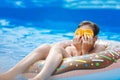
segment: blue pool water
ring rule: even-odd
[[[87,79],[92,80],[120,80],[119,74],[120,72],[119,73],[120,69],[115,69],[113,70],[102,72],[97,73],[88,75],[80,76],[75,77],[77,76],[74,77],[66,78],[64,79],[65,78],[61,79],[55,79],[58,80],[89,80]]]
[[[111,40],[120,41],[120,31],[119,33],[120,27],[119,21],[120,17],[120,10],[115,8],[115,6],[111,8],[107,8],[103,9],[102,6],[94,9],[94,5],[91,9],[85,8],[79,8],[79,6],[70,6],[73,5],[71,2],[66,2],[70,0],[62,0],[58,2],[56,1],[58,0],[51,0],[43,1],[45,0],[40,0],[40,2],[38,0],[33,0],[27,1],[25,2],[22,0],[17,1],[17,0],[11,1],[10,0],[6,0],[6,2],[4,1],[0,1],[0,51],[0,73],[6,71],[12,67],[34,49],[40,45],[46,43],[52,44],[53,43],[65,40],[70,40],[73,38],[74,32],[77,27],[77,26],[81,21],[85,20],[89,20],[94,22],[98,24],[101,30],[99,35],[99,39],[104,39]],[[106,79],[113,80],[120,80],[120,75],[119,77],[120,72],[120,68],[114,70],[102,72],[95,74],[80,76],[73,77],[62,79],[59,80],[75,80],[79,79],[86,80],[108,80]],[[33,2],[37,5],[38,2],[42,4],[43,6],[37,7],[30,1],[38,1],[37,3]],[[15,4],[14,6],[13,2],[16,1]],[[79,2],[76,0],[76,4]],[[24,2],[24,5],[22,5],[23,3]],[[55,4],[58,3],[58,5]],[[67,5],[67,7],[64,6]],[[91,5],[86,5],[89,6]],[[104,76],[102,77],[99,76]],[[21,79],[20,77],[19,80]]]

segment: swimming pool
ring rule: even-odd
[[[68,9],[60,7],[51,7],[31,8],[12,8],[0,7],[0,11],[1,9],[2,11],[0,14],[0,73],[1,73],[9,69],[13,66],[34,49],[38,46],[45,43],[49,43],[52,44],[52,43],[61,41],[66,40],[70,40],[73,38],[74,32],[77,27],[78,23],[84,20],[90,20],[96,23],[100,26],[101,31],[99,35],[99,39],[104,39],[111,40],[120,41],[120,31],[119,33],[120,27],[119,20],[120,18],[119,13],[120,15],[120,10],[118,9],[75,9],[71,8]],[[107,79],[112,80],[120,80],[120,76],[118,74],[120,74],[120,68],[114,70],[102,72],[95,74],[80,76],[73,77],[69,78],[61,79],[59,80],[71,80],[75,79],[90,80],[96,80],[100,79],[105,80]],[[100,76],[103,76],[101,79]],[[117,75],[114,75],[112,74],[116,74]]]
[[[40,45],[45,43],[49,43],[51,44],[55,42],[66,40],[71,40],[74,34],[74,32],[60,29],[59,30],[51,29],[39,28],[32,26],[31,27],[20,25],[22,26],[17,26],[9,25],[14,27],[9,27],[1,26],[0,31],[0,41],[1,39],[0,48],[0,72],[3,72],[9,69],[13,66],[35,48]],[[109,77],[104,79],[116,80],[115,79],[117,80],[117,78],[120,79],[119,74],[120,69],[116,69],[118,70],[114,70],[106,72],[100,73],[89,75],[84,76],[80,76],[69,78],[61,79],[59,80],[63,80],[82,79],[86,80],[89,78],[90,79],[92,80],[94,75],[96,76],[96,78],[100,76],[101,74],[101,76],[109,74],[108,76]],[[99,38],[102,39],[116,40],[119,41],[120,39],[119,40],[120,35],[117,35],[120,33],[107,32],[103,32],[101,31],[99,35]],[[111,78],[109,75],[112,75],[114,71],[115,75],[116,73],[115,77],[111,76]],[[87,76],[88,78],[86,78]]]

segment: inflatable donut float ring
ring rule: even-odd
[[[68,58],[64,58],[62,62],[59,66],[55,71],[53,74],[55,75],[58,74],[66,72],[73,70],[78,70],[85,69],[83,70],[92,69],[99,69],[104,68],[111,65],[111,64],[115,62],[116,64],[117,62],[117,60],[120,59],[120,42],[115,41],[99,40],[95,42],[97,43],[95,44],[104,44],[106,46],[106,50],[98,53],[87,54],[82,56],[72,57]],[[27,73],[39,73],[43,66],[44,66],[45,60],[40,60],[42,61],[39,61],[35,63],[27,70],[25,72],[23,75]]]

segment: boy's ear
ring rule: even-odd
[[[95,42],[98,38],[97,34],[96,37],[95,35],[93,39]]]

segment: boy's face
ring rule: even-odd
[[[85,25],[80,27],[79,30],[77,29],[75,33],[75,36],[81,36],[81,37],[86,37],[87,39],[89,39],[89,37],[92,37],[93,44],[92,45],[95,43],[95,41],[97,40],[97,36],[94,36],[94,33],[92,29],[89,25]],[[78,30],[78,31],[77,30]]]

